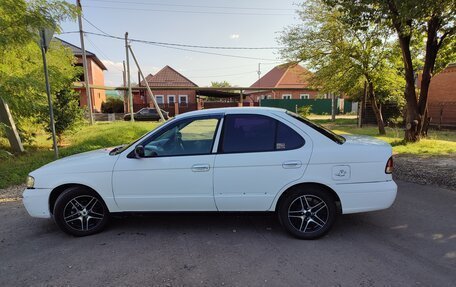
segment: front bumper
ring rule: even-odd
[[[23,195],[23,203],[26,209],[30,216],[34,217],[43,218],[50,218],[51,216],[49,208],[49,197],[52,189],[42,189],[36,188],[38,189],[28,189],[24,190]]]

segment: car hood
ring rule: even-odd
[[[118,156],[114,155],[109,155],[109,152],[114,148],[106,148],[77,154],[70,156],[57,160],[45,165],[29,174],[35,177],[44,174],[54,174],[77,173],[86,173],[101,172],[112,171],[113,167]]]

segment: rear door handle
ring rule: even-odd
[[[286,169],[299,168],[302,166],[302,162],[301,161],[297,161],[294,160],[290,161],[283,162],[282,167]]]
[[[209,164],[196,164],[192,166],[192,171],[195,172],[205,172],[210,170],[210,168]]]

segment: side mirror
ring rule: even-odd
[[[135,154],[136,158],[141,158],[145,156],[145,154],[144,147],[142,145],[138,145],[137,147],[136,145],[134,152],[135,150]]]

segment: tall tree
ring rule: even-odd
[[[63,1],[57,1],[33,0],[29,1],[21,0],[1,0],[0,5],[0,97],[10,105],[14,119],[21,127],[21,121],[30,121],[41,110],[39,106],[46,105],[46,98],[41,54],[38,44],[38,32],[40,28],[55,27],[57,32],[61,31],[58,23],[65,19],[74,17],[77,12],[75,6]],[[54,95],[65,87],[67,80],[73,78],[76,70],[73,64],[75,59],[71,52],[58,43],[52,43],[48,53],[48,60],[51,86],[51,90]]]
[[[394,89],[401,85],[396,71],[393,67],[392,63],[387,60],[394,47],[389,41],[387,31],[381,26],[373,22],[368,22],[363,26],[353,26],[343,21],[344,12],[336,9],[320,0],[312,0],[304,3],[298,12],[302,23],[287,28],[278,40],[286,47],[281,51],[282,56],[293,62],[304,62],[307,67],[316,71],[313,78],[313,84],[326,92],[353,93],[364,86],[376,118],[380,134],[385,134],[385,127],[376,91],[387,88],[387,86],[380,86],[384,81],[380,80],[386,76],[396,81],[390,82],[390,88]]]
[[[438,0],[432,1],[410,0],[326,0],[327,3],[336,7],[347,15],[346,21],[360,25],[367,20],[379,23],[394,30],[401,49],[404,70],[405,88],[404,94],[406,102],[406,123],[405,140],[410,142],[419,141],[427,120],[427,110],[428,94],[431,78],[450,62],[456,61],[456,50],[455,46],[456,36],[456,0]],[[424,64],[421,68],[414,65],[413,44],[414,40],[424,38],[425,44],[419,54],[423,59]],[[416,76],[420,71],[422,75],[418,94],[415,87]]]

